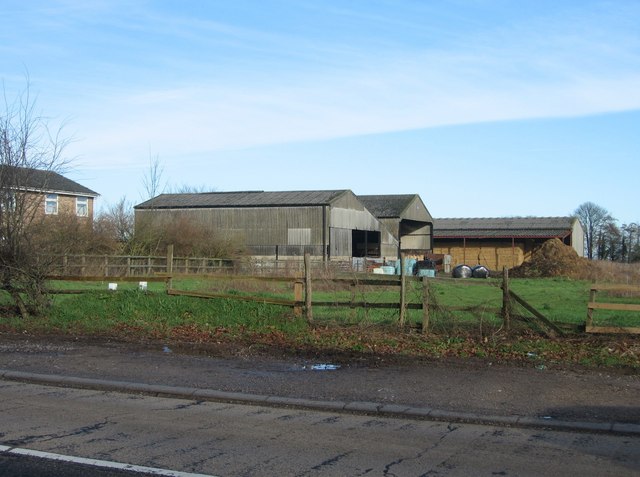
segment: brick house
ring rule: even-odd
[[[2,200],[11,202],[16,194],[23,194],[29,204],[35,208],[34,217],[63,216],[73,216],[91,223],[94,215],[94,200],[99,194],[88,188],[53,171],[42,170],[4,165],[0,167],[0,185],[5,191],[6,197]]]

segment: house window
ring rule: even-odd
[[[0,209],[13,212],[16,210],[16,197],[14,191],[5,191],[3,199],[0,205]]]
[[[86,217],[89,215],[88,198],[86,197],[77,197],[76,200],[76,212],[77,216],[82,217]]]
[[[48,215],[56,215],[58,212],[58,194],[47,194],[45,200],[45,213]]]

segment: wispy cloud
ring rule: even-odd
[[[498,61],[494,56],[482,65],[476,56],[467,62],[466,56],[418,55],[399,59],[395,58],[361,70],[333,71],[293,80],[282,76],[280,85],[271,84],[239,85],[200,83],[171,89],[142,91],[138,94],[104,98],[106,104],[100,107],[100,122],[92,132],[93,141],[104,136],[106,143],[131,146],[140,141],[156,144],[164,150],[190,152],[374,133],[456,124],[501,120],[583,115],[640,108],[640,73],[632,72],[616,75],[608,71],[601,75],[583,69],[560,75],[542,69],[533,81],[524,81],[516,74],[511,76],[512,63]],[[126,122],[120,123],[117,118],[126,118]]]
[[[259,23],[261,3],[241,2],[234,6],[200,7],[203,11],[167,11],[153,3],[109,2],[80,4],[66,1],[42,3],[25,17],[16,5],[12,19],[28,24],[32,34],[30,42],[21,46],[23,64],[28,65],[38,86],[55,85],[58,89],[44,95],[62,115],[78,118],[79,137],[86,138],[76,147],[89,157],[106,157],[127,162],[125,151],[147,151],[150,144],[159,150],[187,154],[196,152],[487,121],[582,115],[640,108],[640,40],[634,20],[640,17],[640,6],[635,2],[564,2],[560,5],[534,2],[496,8],[484,2],[451,2],[443,6],[379,1],[365,11],[344,8],[341,3],[276,1],[269,5],[276,13]],[[41,50],[50,55],[39,63]],[[38,64],[29,65],[30,54]]]

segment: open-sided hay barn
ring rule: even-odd
[[[341,260],[356,257],[378,257],[397,258],[400,239],[374,214],[368,210],[358,196],[349,190],[331,190],[327,191],[308,191],[266,192],[262,191],[171,194],[163,194],[134,207],[136,227],[143,223],[158,226],[177,220],[187,219],[217,235],[234,241],[252,255],[278,258],[302,256],[306,252],[326,260],[336,259]],[[413,220],[408,211],[407,220]]]
[[[528,217],[519,217],[515,218],[450,218],[434,219],[434,254],[450,255],[452,264],[483,265],[492,270],[500,270],[505,266],[509,268],[517,266],[528,260],[535,249],[548,239],[557,238],[575,249],[579,256],[584,256],[584,232],[577,218],[573,217],[552,217],[548,218]]]

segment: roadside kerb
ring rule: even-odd
[[[44,385],[129,393],[136,393],[161,397],[167,397],[243,404],[266,405],[276,407],[289,407],[322,411],[345,412],[369,415],[380,415],[392,417],[511,427],[538,428],[559,431],[570,431],[604,433],[627,435],[640,435],[640,424],[612,422],[567,421],[536,417],[487,415],[408,406],[361,401],[348,402],[334,401],[320,401],[307,399],[222,391],[196,388],[83,378],[72,376],[41,374],[0,369],[0,379]]]

